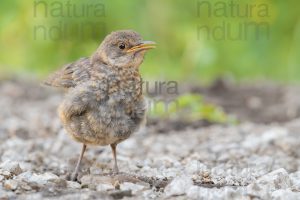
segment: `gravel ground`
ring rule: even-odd
[[[264,125],[252,122],[244,122],[235,126],[213,125],[197,128],[188,126],[183,130],[170,129],[158,134],[154,126],[147,126],[118,146],[118,160],[121,173],[116,175],[111,173],[112,159],[110,148],[93,146],[88,147],[81,169],[78,182],[69,181],[70,172],[73,170],[80,151],[81,145],[71,140],[62,128],[56,114],[56,108],[62,97],[59,92],[37,86],[33,83],[25,83],[12,81],[0,82],[0,184],[0,199],[121,199],[262,199],[300,199],[300,119],[295,118],[283,123],[277,123]]]

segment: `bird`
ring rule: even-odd
[[[94,53],[89,57],[85,57],[66,65],[46,78],[44,84],[48,86],[56,87],[65,89],[65,95],[58,107],[58,114],[64,128],[69,135],[76,141],[82,144],[81,151],[74,171],[70,179],[76,182],[81,162],[88,145],[96,145],[103,146],[110,145],[112,152],[114,165],[112,169],[113,173],[119,173],[117,161],[117,152],[116,148],[119,143],[129,138],[135,132],[136,132],[145,121],[146,105],[142,90],[142,80],[139,68],[143,61],[147,51],[156,47],[156,43],[151,41],[144,41],[139,33],[132,30],[121,30],[112,32],[106,36]]]

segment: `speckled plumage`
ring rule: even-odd
[[[126,139],[139,128],[145,117],[145,105],[141,85],[141,77],[139,71],[139,65],[142,63],[146,49],[154,48],[153,43],[144,43],[138,33],[126,30],[114,32],[107,36],[93,55],[88,58],[82,58],[77,61],[65,66],[60,70],[49,76],[44,84],[56,87],[66,88],[67,92],[65,97],[58,110],[60,118],[66,130],[75,140],[84,144],[103,145],[115,145]],[[124,49],[120,48],[124,45]]]

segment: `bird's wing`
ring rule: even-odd
[[[107,98],[107,89],[108,85],[106,84],[105,80],[91,80],[82,83],[75,88],[71,88],[65,96],[65,97],[59,109],[63,120],[67,120],[70,119],[75,116],[80,116],[84,114],[88,109],[99,109],[98,106],[94,107],[92,106],[98,105],[99,102],[104,99]],[[92,115],[90,120],[95,116]]]
[[[90,72],[91,64],[90,58],[82,58],[72,63],[66,65],[61,69],[55,72],[48,77],[44,82],[44,84],[50,86],[55,87],[68,88],[75,87],[78,83],[89,80],[90,76]]]

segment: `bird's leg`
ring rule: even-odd
[[[116,150],[116,148],[117,144],[112,144],[110,145],[112,150],[114,161],[114,168],[113,172],[117,174],[119,171],[117,163]]]
[[[86,144],[83,144],[82,147],[82,149],[78,160],[73,174],[72,177],[71,181],[72,179],[72,181],[76,181],[77,178],[80,165],[81,162],[85,151],[86,149]]]

